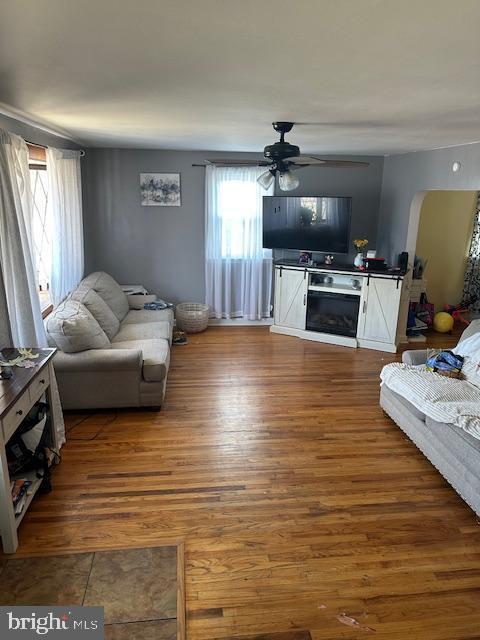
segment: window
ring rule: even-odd
[[[52,228],[48,205],[48,179],[44,148],[28,144],[31,185],[33,201],[32,236],[34,258],[39,294],[42,312],[46,311],[51,306],[49,281],[51,269],[52,243]]]
[[[222,258],[238,258],[247,257],[249,250],[247,246],[248,238],[248,229],[252,224],[257,213],[258,206],[257,197],[257,190],[255,182],[248,182],[240,180],[230,180],[219,183],[219,214],[222,222],[221,227],[222,236],[221,240],[222,246]]]
[[[267,194],[257,182],[259,170],[254,167],[216,168],[215,176],[211,178],[214,185],[213,190],[215,194],[214,201],[212,205],[217,221],[215,225],[222,258],[238,259],[256,257],[263,252],[264,257],[271,257],[271,251],[262,251],[262,209],[263,195]],[[218,258],[218,249],[218,245],[215,252]]]
[[[263,196],[273,194],[273,186],[268,190],[264,190],[257,181],[258,176],[264,171],[263,167],[225,167],[207,166],[205,179],[206,195],[206,222],[205,245],[206,271],[206,301],[210,308],[211,315],[216,318],[243,318],[257,320],[270,317],[271,306],[272,262],[272,251],[263,249],[262,218]]]

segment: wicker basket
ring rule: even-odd
[[[201,303],[181,303],[176,306],[176,316],[177,328],[188,333],[195,333],[203,331],[207,328],[209,317],[209,306]]]

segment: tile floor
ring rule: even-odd
[[[175,640],[177,631],[176,615],[177,599],[177,550],[175,546],[119,550],[52,556],[8,559],[0,564],[0,604],[5,605],[99,605],[105,608],[105,640]]]

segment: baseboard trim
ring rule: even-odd
[[[259,320],[249,320],[245,318],[236,318],[232,319],[209,319],[209,326],[271,326],[273,323],[273,318],[267,318]]]
[[[391,353],[397,353],[397,345],[389,343],[384,343],[361,339],[358,339],[358,346],[362,348],[366,348],[374,350],[386,352]]]

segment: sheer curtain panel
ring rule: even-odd
[[[6,301],[12,346],[44,347],[47,343],[40,307],[36,275],[32,255],[31,229],[33,208],[28,159],[28,152],[26,144],[20,137],[0,129],[0,256],[4,295]]]
[[[83,230],[81,188],[80,151],[76,151],[48,148],[46,152],[47,168],[49,186],[48,190],[49,196],[48,204],[51,213],[53,242],[51,284],[51,295],[54,305],[58,304],[63,298],[75,288],[83,277],[84,262]]]
[[[1,310],[0,317],[9,323],[8,330],[1,330],[2,341],[9,339],[9,346],[20,347],[47,347],[47,339],[42,317],[38,293],[38,286],[33,258],[31,230],[33,209],[27,145],[20,137],[0,129],[0,276],[2,277],[0,303],[6,302],[6,309]],[[65,442],[65,431],[63,418],[56,379],[51,380],[53,405],[50,410],[56,414],[59,446]]]
[[[271,251],[262,249],[262,204],[264,195],[272,195],[273,189],[266,191],[257,183],[257,178],[262,172],[262,168],[250,167],[224,167],[207,166],[206,174],[206,301],[210,308],[211,317],[228,319],[241,317],[251,320],[257,320],[270,317],[271,303],[272,261]]]

